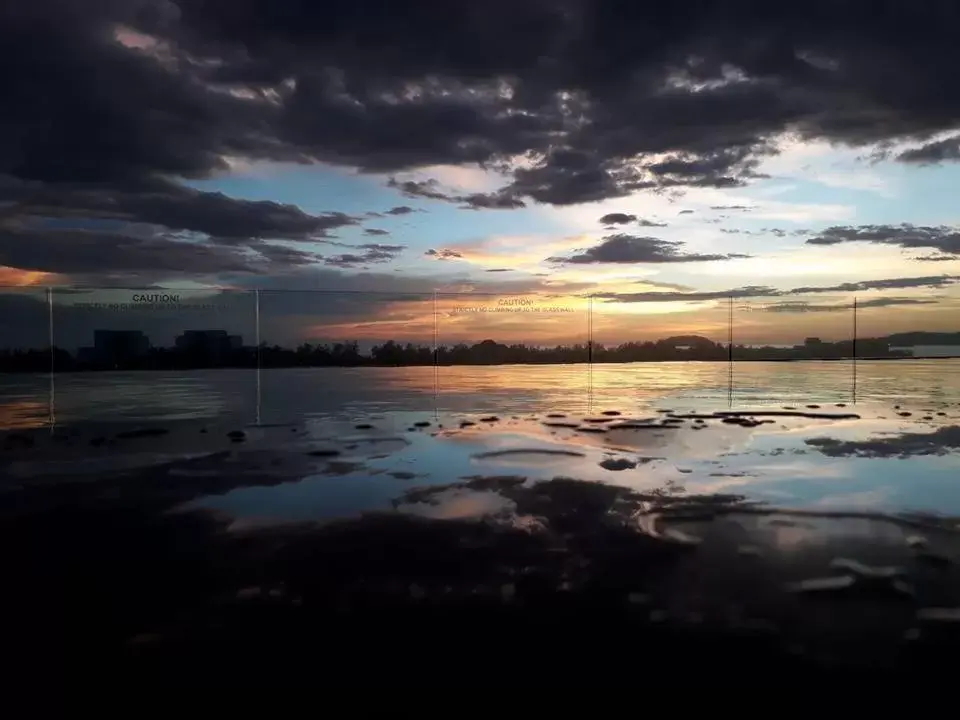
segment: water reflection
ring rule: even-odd
[[[932,399],[859,402],[855,414],[837,404],[769,416],[769,404],[738,416],[661,384],[629,396],[619,384],[604,405],[579,412],[543,407],[559,390],[540,392],[525,375],[510,398],[494,399],[496,416],[412,408],[425,378],[403,374],[394,390],[390,371],[365,376],[361,399],[343,403],[342,375],[306,373],[284,390],[299,421],[252,424],[241,401],[235,416],[204,417],[203,407],[232,394],[216,376],[197,374],[158,401],[151,407],[183,419],[148,423],[102,418],[50,432],[44,428],[0,434],[1,526],[7,546],[18,547],[10,592],[21,605],[75,618],[81,649],[132,648],[189,661],[216,651],[218,668],[231,661],[233,642],[255,647],[271,666],[309,636],[309,647],[331,647],[331,634],[342,630],[347,649],[369,630],[382,645],[408,648],[445,609],[493,608],[497,628],[511,609],[519,619],[508,637],[525,637],[551,612],[550,635],[570,644],[569,610],[590,618],[586,640],[644,631],[642,646],[661,659],[695,628],[769,637],[775,653],[846,656],[867,664],[897,661],[907,631],[939,637],[935,609],[957,606],[957,538],[960,405]],[[410,610],[410,622],[391,622],[389,627],[413,628],[405,642],[384,642],[370,609]],[[888,645],[846,642],[854,634],[886,637]],[[657,646],[655,631],[665,627],[682,630]],[[475,624],[470,616],[453,635],[460,642]],[[907,394],[922,375],[898,377]],[[895,578],[872,577],[893,566],[906,569]],[[711,666],[733,662],[727,650]],[[702,661],[701,648],[683,651]],[[489,640],[479,633],[468,646]]]
[[[395,504],[397,511],[431,519],[447,519],[494,520],[504,517],[511,518],[516,512],[516,504],[512,501],[496,492],[488,490],[475,490],[457,487],[443,490],[427,495],[405,496],[404,500]]]
[[[162,670],[165,683],[183,671],[195,679],[217,672],[233,678],[285,680],[303,663],[304,651],[322,646],[353,674],[387,655],[385,672],[409,666],[409,649],[442,637],[427,655],[445,664],[450,648],[468,648],[454,668],[460,677],[477,647],[506,646],[519,638],[537,651],[538,668],[553,660],[568,666],[572,643],[589,658],[584,671],[600,670],[605,681],[622,661],[622,638],[629,636],[660,661],[709,674],[726,662],[741,671],[796,672],[798,654],[808,662],[854,661],[863,667],[894,664],[899,681],[911,666],[901,649],[905,633],[920,627],[916,643],[943,637],[957,603],[958,534],[937,523],[861,514],[797,514],[750,504],[743,496],[693,494],[664,488],[643,494],[621,486],[559,478],[533,483],[521,477],[484,475],[451,485],[416,488],[398,483],[390,510],[352,515],[344,512],[377,478],[367,471],[367,478],[329,475],[326,508],[340,507],[339,521],[277,528],[268,514],[233,517],[221,512],[168,512],[186,493],[217,488],[207,475],[139,477],[140,482],[70,483],[62,494],[21,506],[1,527],[8,546],[17,546],[7,596],[29,638],[46,646],[53,634],[78,658],[112,658],[119,669]],[[496,660],[518,675],[531,661],[530,653],[507,652],[469,669],[480,673]],[[219,458],[242,468],[254,461],[228,453]],[[264,494],[261,509],[274,510],[270,488],[256,488]],[[928,558],[942,559],[946,570],[931,572]],[[299,497],[326,513],[318,495]],[[888,589],[906,588],[896,603],[889,602]],[[439,435],[424,443],[444,444]]]
[[[42,427],[50,423],[50,407],[32,399],[17,400],[15,396],[8,397],[5,402],[0,403],[0,429],[5,428],[21,429]]]
[[[948,426],[935,429],[931,432],[904,432],[888,437],[871,438],[864,440],[844,440],[828,437],[809,438],[806,443],[816,448],[825,455],[833,457],[906,458],[919,455],[947,455],[960,448],[960,426]]]
[[[640,416],[660,407],[690,410],[789,404],[852,403],[851,365],[844,362],[738,363],[732,396],[728,391],[728,367],[723,363],[669,362],[594,365],[588,387],[586,365],[500,366],[446,367],[439,380],[432,367],[382,368],[321,368],[163,372],[111,372],[56,375],[55,409],[59,424],[111,421],[161,421],[192,418],[227,418],[249,422],[298,422],[310,417],[330,418],[403,411],[466,412],[513,414],[556,411],[590,413],[612,408]],[[960,360],[859,361],[858,365],[858,402],[882,401],[906,403],[932,411],[960,402]],[[46,375],[0,375],[0,427],[35,426],[50,422],[50,381]]]
[[[550,414],[500,417],[423,413],[388,413],[358,422],[355,417],[246,427],[193,420],[143,427],[143,432],[129,432],[129,424],[99,425],[51,434],[45,430],[5,434],[2,441],[2,472],[29,492],[83,479],[99,487],[130,487],[130,474],[136,475],[138,492],[156,493],[172,502],[193,502],[243,520],[274,518],[277,522],[329,520],[374,510],[386,510],[412,487],[440,487],[480,478],[515,477],[538,483],[562,476],[643,493],[701,495],[731,492],[782,507],[851,506],[897,511],[905,509],[960,513],[954,478],[960,469],[959,412],[905,419],[878,404],[857,408],[861,416],[795,413],[767,418],[758,408],[755,419],[727,414],[665,412],[636,418],[619,414],[608,423],[587,423],[600,417],[565,414],[566,423]]]
[[[758,401],[739,403],[756,411],[754,419],[710,414],[728,406],[723,389],[725,366],[711,363],[647,363],[595,367],[592,398],[579,394],[583,371],[574,366],[447,367],[447,388],[436,397],[432,368],[291,369],[263,372],[261,413],[246,371],[167,373],[91,373],[61,376],[57,382],[57,415],[61,423],[47,452],[9,458],[5,471],[20,478],[67,473],[69,464],[88,470],[166,462],[172,457],[220,451],[269,453],[255,462],[247,455],[229,470],[255,480],[243,484],[277,487],[240,489],[219,508],[243,516],[277,506],[277,515],[305,519],[335,517],[343,512],[389,507],[401,483],[441,484],[476,475],[517,475],[543,480],[559,475],[623,486],[639,491],[683,487],[692,493],[734,491],[786,506],[846,502],[885,508],[960,508],[947,490],[960,444],[960,372],[960,360],[861,363],[861,382],[876,393],[877,399],[860,399],[854,414],[845,395],[844,371],[839,363],[744,363],[738,375]],[[0,419],[7,428],[42,428],[48,419],[44,375],[0,378]],[[159,438],[136,441],[110,439],[119,427],[133,423],[190,428]],[[765,416],[781,389],[789,392],[780,405],[823,417]],[[225,432],[245,427],[242,451],[225,438]],[[912,483],[903,482],[903,466],[885,459],[911,458]],[[336,459],[317,457],[304,467],[303,453],[336,451]],[[330,479],[332,473],[345,478],[342,488]]]

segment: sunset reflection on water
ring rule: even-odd
[[[239,419],[245,422],[288,422],[313,417],[352,417],[359,414],[401,411],[480,412],[511,414],[558,411],[587,412],[611,409],[640,414],[661,407],[709,409],[776,404],[859,403],[870,401],[945,404],[960,402],[960,360],[860,361],[855,370],[851,362],[748,362],[729,364],[712,362],[660,362],[620,364],[407,367],[403,368],[299,368],[257,371],[241,370],[82,373],[55,375],[53,406],[58,424],[129,421],[140,422],[207,418]],[[41,426],[50,422],[51,383],[47,375],[11,375],[0,376],[0,425],[7,428]]]
[[[21,429],[38,428],[49,424],[49,405],[45,402],[18,400],[13,399],[0,402],[0,428]]]

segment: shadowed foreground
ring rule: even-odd
[[[876,417],[808,404],[805,409],[698,412],[661,409],[632,419],[612,410],[593,416],[402,418],[219,430],[193,424],[7,433],[1,444],[0,544],[5,559],[0,623],[18,689],[74,707],[78,690],[104,697],[153,698],[185,684],[219,696],[220,688],[266,688],[299,681],[312,691],[388,685],[419,689],[429,683],[538,687],[604,684],[794,682],[862,674],[872,682],[932,679],[952,663],[960,640],[960,545],[955,517],[791,509],[769,505],[789,490],[853,496],[862,489],[886,488],[896,498],[934,486],[928,507],[951,503],[956,429],[953,408],[885,409]]]
[[[516,507],[485,521],[427,518],[407,513],[379,513],[329,524],[227,530],[229,520],[207,512],[170,512],[170,489],[143,487],[128,493],[78,488],[45,504],[25,503],[5,515],[0,543],[10,550],[4,594],[20,671],[50,691],[107,677],[127,690],[149,685],[162,689],[185,682],[204,686],[308,681],[311,687],[418,682],[585,682],[656,678],[705,682],[722,678],[789,680],[858,669],[920,679],[955,652],[957,617],[929,612],[929,607],[955,607],[958,596],[955,532],[939,521],[771,514],[736,497],[673,498],[563,479],[529,485],[513,477],[484,477],[458,485],[460,492],[498,492]],[[791,555],[776,548],[771,536],[805,529],[824,539]],[[430,508],[449,487],[413,490],[397,503]]]

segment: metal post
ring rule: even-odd
[[[433,356],[433,373],[435,408],[435,419],[439,419],[439,380],[438,357],[438,295],[435,289],[433,295],[433,348],[432,352]]]
[[[261,342],[260,315],[260,296],[258,287],[255,291],[255,330],[256,352],[256,425],[260,425],[261,421]]]
[[[728,406],[732,408],[733,400],[733,318],[734,314],[733,307],[733,295],[730,294],[728,308]]]
[[[858,329],[857,325],[858,321],[858,306],[857,297],[853,298],[853,316],[852,320],[853,326],[852,351],[852,402],[856,404],[857,390],[857,343]]]
[[[588,383],[587,411],[592,413],[593,405],[593,370],[594,348],[593,309],[593,304],[594,296],[591,294],[588,299],[587,345],[588,375]]]
[[[49,358],[48,413],[48,422],[52,433],[53,432],[56,420],[55,409],[55,349],[54,326],[53,295],[53,287],[47,287],[48,324]]]

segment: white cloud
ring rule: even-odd
[[[397,179],[401,181],[411,180],[422,181],[433,178],[437,180],[443,187],[453,191],[466,192],[490,192],[498,189],[506,184],[505,178],[498,173],[483,169],[475,165],[461,166],[441,165],[427,167],[411,172],[396,174]]]
[[[779,154],[768,158],[760,165],[759,171],[771,175],[774,179],[800,180],[819,184],[827,187],[875,192],[885,197],[895,197],[898,193],[897,173],[885,167],[872,165],[862,157],[862,152],[852,149],[836,147],[824,141],[804,142],[787,136],[778,143]]]
[[[782,201],[763,200],[756,203],[756,210],[751,210],[748,217],[759,219],[772,219],[801,224],[821,222],[834,222],[854,219],[857,210],[854,206],[829,203],[816,204],[812,203],[793,203]]]
[[[838,283],[888,278],[905,275],[934,275],[943,272],[941,266],[928,273],[929,265],[943,265],[947,263],[914,263],[916,272],[905,272],[905,263],[909,262],[899,248],[879,247],[836,246],[832,247],[802,245],[797,247],[778,249],[762,256],[721,263],[707,263],[686,268],[689,274],[710,277],[722,277],[729,280],[733,285],[768,284],[778,285],[777,279],[789,279],[794,286],[823,284],[824,277]]]
[[[863,171],[841,171],[818,173],[815,177],[816,181],[830,187],[845,188],[859,190],[872,191],[884,196],[892,198],[897,194],[892,190],[890,178],[881,177],[877,172]]]

